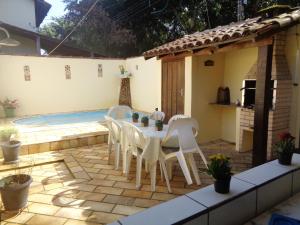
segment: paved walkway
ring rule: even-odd
[[[21,162],[17,165],[4,165],[0,166],[0,178],[18,172],[15,167],[22,167],[21,171],[32,175],[34,181],[31,186],[28,207],[18,214],[15,212],[3,212],[2,218],[5,222],[0,223],[5,225],[22,224],[28,224],[33,225],[37,224],[58,225],[106,224],[115,221],[121,217],[133,214],[181,195],[202,187],[194,185],[187,185],[179,167],[175,168],[174,176],[171,182],[173,193],[168,193],[164,182],[162,182],[159,176],[160,172],[158,172],[156,192],[151,192],[149,174],[142,173],[142,186],[140,190],[136,190],[135,185],[135,164],[133,160],[130,176],[127,178],[123,175],[121,170],[114,170],[113,166],[108,163],[107,144],[85,147],[64,150],[48,152],[23,156]],[[234,151],[234,145],[221,141],[217,141],[206,144],[202,148],[207,156],[215,153],[222,152],[230,156],[233,162],[233,169],[238,172],[249,168],[251,160],[251,153],[238,153]],[[212,179],[202,172],[201,177],[204,186],[212,183]],[[110,162],[113,163],[113,155]],[[199,166],[203,167],[203,163]]]

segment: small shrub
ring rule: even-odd
[[[10,141],[12,135],[16,135],[18,132],[16,128],[12,127],[4,127],[0,128],[0,140],[4,142]]]
[[[217,180],[225,180],[230,178],[232,174],[231,172],[230,159],[230,158],[222,154],[218,154],[210,156],[210,160],[211,160],[208,166],[207,173]]]

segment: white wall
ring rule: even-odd
[[[0,21],[25,29],[32,31],[35,31],[36,24],[35,17],[35,9],[34,0],[0,0]]]
[[[128,58],[126,61],[126,67],[129,72],[131,72],[132,76],[130,80],[131,88],[132,105],[134,109],[137,109],[142,111],[151,112],[156,108],[161,108],[161,60],[157,60],[156,57],[145,61],[144,57],[136,57],[134,58]]]
[[[0,58],[0,99],[2,100],[6,97],[19,99],[20,105],[16,115],[27,115],[51,113],[101,109],[110,107],[118,103],[120,84],[120,78],[115,75],[119,73],[119,65],[125,65],[125,60],[114,60],[110,59],[106,60],[94,59],[72,58],[55,58],[20,56],[12,56],[2,55]],[[25,81],[23,67],[29,64],[31,72],[31,81]],[[71,80],[65,80],[65,65],[71,65]],[[102,64],[103,70],[103,78],[98,78],[98,64]],[[4,114],[0,111],[0,116]]]

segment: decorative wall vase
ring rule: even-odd
[[[24,77],[25,81],[30,81],[31,80],[30,71],[30,67],[27,65],[25,65],[24,68]]]
[[[130,107],[131,107],[131,100],[130,83],[130,79],[128,78],[121,78],[121,84],[119,100],[119,105],[126,105]]]
[[[71,69],[70,65],[65,65],[65,76],[67,80],[70,79],[71,79]]]

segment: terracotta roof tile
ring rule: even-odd
[[[253,36],[258,36],[268,31],[289,26],[295,23],[300,23],[300,10],[298,9],[287,13],[285,13],[269,19],[262,20],[262,17],[251,18],[240,22],[234,23],[229,24],[224,26],[219,26],[213,29],[205,30],[201,32],[197,32],[188,35],[184,35],[183,37],[155,48],[148,51],[144,52],[144,56],[147,58],[176,52],[180,52],[192,49],[202,48],[214,44],[221,44],[225,42],[238,40],[242,38],[247,38]]]

